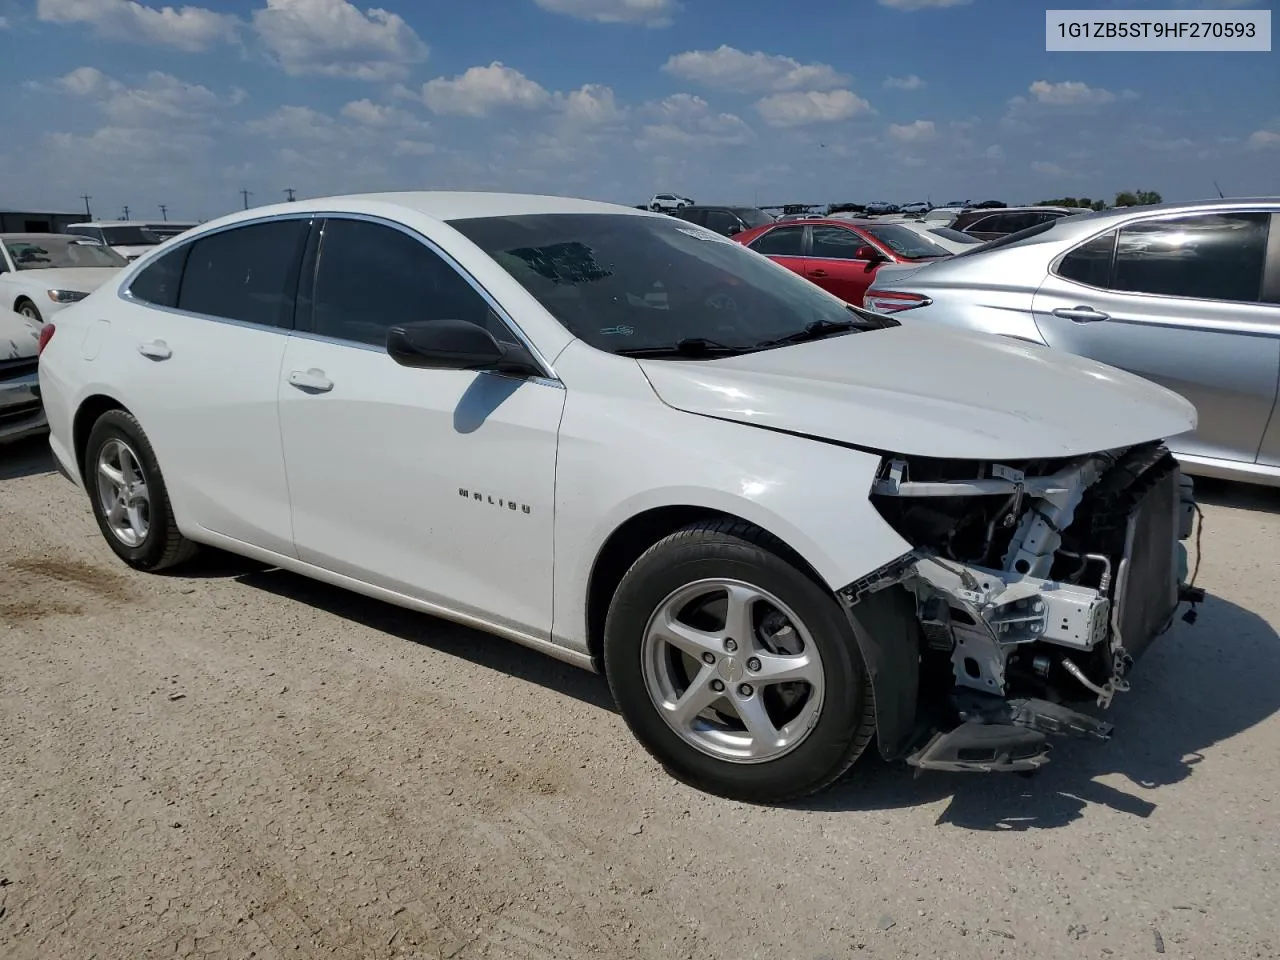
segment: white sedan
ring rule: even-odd
[[[0,233],[0,309],[10,309],[40,323],[69,304],[79,301],[115,275],[128,261],[105,245],[66,234]]]
[[[778,802],[834,783],[876,737],[881,754],[931,769],[1032,771],[1046,761],[1051,733],[1106,739],[1110,726],[1064,704],[1087,699],[1109,702],[1135,659],[1195,593],[1181,584],[1190,496],[1160,439],[1194,426],[1194,408],[1169,390],[1085,359],[999,338],[898,322],[853,308],[740,244],[678,219],[596,202],[522,195],[410,193],[318,199],[256,209],[213,221],[141,259],[46,329],[39,374],[57,462],[86,492],[105,541],[124,562],[143,571],[174,566],[206,543],[371,596],[477,627],[606,675],[623,717],[639,739],[676,777],[727,797]]]

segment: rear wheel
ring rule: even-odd
[[[833,783],[856,761],[874,735],[874,705],[869,680],[847,618],[829,592],[798,567],[781,544],[757,528],[736,520],[697,523],[652,546],[630,569],[619,586],[606,621],[604,654],[607,675],[620,710],[637,739],[678,779],[716,794],[753,802],[778,802],[815,792]]]
[[[98,525],[109,546],[124,562],[139,570],[156,571],[179,564],[194,555],[197,546],[181,535],[175,522],[163,476],[150,443],[136,419],[125,411],[117,409],[106,412],[95,422],[88,439],[84,467],[85,482]]]

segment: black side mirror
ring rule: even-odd
[[[727,236],[733,236],[743,231],[743,226],[739,223],[732,223],[727,228]]]
[[[535,360],[522,345],[501,343],[485,328],[472,322],[453,319],[414,322],[393,327],[387,333],[387,352],[397,363],[408,367],[432,369],[489,370],[526,375],[539,374],[540,370]]]

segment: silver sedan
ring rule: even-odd
[[[1187,472],[1280,486],[1280,418],[1276,406],[1280,382],[1280,198],[1217,200],[1122,209],[1059,219],[924,267],[881,272],[864,299],[866,307],[901,319],[943,323],[1035,342],[1109,363],[1167,386],[1191,400],[1200,412],[1198,428],[1170,442]]]

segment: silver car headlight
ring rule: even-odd
[[[73,303],[84,299],[88,296],[88,292],[56,288],[47,290],[47,294],[52,301],[56,303]]]

